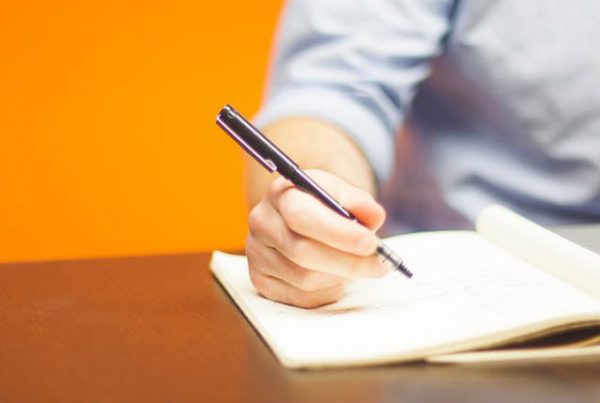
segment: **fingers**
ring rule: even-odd
[[[365,192],[362,192],[365,194],[349,194],[344,197],[343,206],[356,217],[361,224],[373,231],[378,230],[383,224],[385,220],[385,211],[382,206],[375,201],[372,196]]]
[[[322,272],[348,279],[383,276],[389,272],[389,267],[377,258],[374,247],[369,255],[357,255],[345,252],[310,238],[299,235],[289,228],[281,215],[277,213],[269,203],[260,203],[251,214],[249,220],[250,231],[253,238],[267,246],[278,250],[282,255],[299,266],[308,269]],[[322,205],[317,207],[323,209]]]
[[[382,206],[377,203],[369,193],[364,190],[346,182],[340,178],[322,171],[308,171],[308,174],[327,190],[327,192],[335,198],[344,208],[352,213],[358,220],[361,224],[374,231],[380,228],[385,220],[385,211]]]
[[[266,246],[258,241],[250,235],[247,240],[246,255],[252,263],[252,268],[259,271],[265,275],[277,278],[298,289],[309,292],[344,284],[346,280],[342,277],[319,271],[307,269],[299,265],[288,259],[277,250]]]
[[[249,232],[246,247],[251,280],[260,293],[270,299],[307,308],[323,305],[338,300],[343,294],[344,284],[347,279],[382,276],[391,270],[385,263],[379,261],[375,253],[378,241],[373,231],[381,226],[385,217],[383,209],[369,194],[328,173],[321,171],[311,171],[311,176],[365,225],[360,224],[339,215],[324,205],[313,196],[299,190],[283,178],[276,179],[271,185],[268,193],[251,212],[249,218]]]
[[[372,255],[375,251],[379,240],[372,231],[380,227],[385,217],[384,209],[372,199],[369,194],[348,184],[336,184],[336,191],[343,205],[349,206],[349,210],[367,227],[350,220],[338,214],[325,206],[313,196],[288,185],[280,183],[274,186],[267,196],[270,203],[284,219],[286,225],[294,232],[345,252],[363,256]]]
[[[288,260],[275,250],[267,247],[255,241],[249,236],[246,253],[249,260],[250,278],[260,294],[270,299],[280,302],[305,308],[312,308],[335,302],[340,299],[344,291],[344,282],[342,278],[319,272],[305,269]]]
[[[315,291],[308,292],[293,288],[284,282],[276,278],[265,275],[259,272],[251,272],[251,280],[261,295],[272,300],[304,308],[314,308],[335,302],[340,299],[344,291],[344,285],[335,286]]]
[[[297,234],[308,237],[339,250],[357,255],[366,256],[373,254],[376,249],[378,241],[376,236],[368,228],[341,216],[328,208],[323,208],[323,204],[313,196],[293,188],[286,191],[272,202],[273,206],[284,220],[287,227]]]

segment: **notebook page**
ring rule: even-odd
[[[571,242],[548,230],[501,206],[494,205],[488,207],[481,212],[477,222],[477,230],[479,234],[507,250],[562,279],[569,282],[600,301],[600,255]]]
[[[585,294],[511,255],[472,232],[442,232],[406,235],[388,239],[388,244],[402,256],[415,275],[410,281],[394,273],[385,278],[355,281],[349,284],[346,295],[340,302],[312,310],[306,310],[274,302],[259,296],[250,282],[245,258],[215,252],[211,265],[213,271],[248,318],[286,366],[307,367],[366,364],[414,358],[492,343],[506,338],[517,330],[522,333],[538,329],[541,323],[558,325],[565,322],[565,318],[584,320],[600,319],[600,304]]]

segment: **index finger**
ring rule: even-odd
[[[374,233],[363,225],[343,217],[330,209],[314,197],[296,188],[288,188],[277,197],[271,200],[273,206],[278,212],[288,227],[297,234],[316,240],[333,248],[356,255],[367,256],[375,253],[378,244],[378,240]],[[365,204],[362,208],[378,208]]]

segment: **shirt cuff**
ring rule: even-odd
[[[359,147],[365,154],[375,173],[377,181],[381,184],[389,178],[393,166],[394,150],[393,132],[367,106],[347,95],[341,94],[334,90],[310,88],[312,89],[300,89],[286,90],[270,98],[255,117],[254,122],[256,126],[262,127],[282,119],[293,116],[309,117],[327,122],[343,130]]]

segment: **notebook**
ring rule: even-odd
[[[388,238],[384,241],[400,255],[415,275],[409,280],[394,272],[384,278],[357,280],[349,283],[344,297],[338,302],[315,309],[303,309],[271,301],[259,295],[249,279],[246,257],[215,251],[210,266],[214,275],[284,366],[292,368],[315,368],[370,365],[424,360],[439,363],[474,363],[579,357],[600,358],[600,256],[545,229],[501,206],[489,206],[479,214],[475,231],[445,231],[414,233]]]

